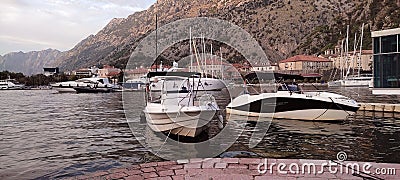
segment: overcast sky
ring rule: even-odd
[[[91,34],[95,34],[103,28],[112,18],[119,17],[126,17],[134,12],[146,9],[157,0],[1,0],[0,7],[0,55],[16,51],[24,51],[22,52],[41,50],[49,48],[57,49],[63,51],[70,49],[79,42]]]

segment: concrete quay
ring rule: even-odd
[[[70,179],[115,179],[134,180],[149,179],[172,180],[195,179],[232,179],[251,180],[272,179],[276,180],[285,179],[374,179],[400,179],[400,164],[345,161],[341,162],[337,161],[321,160],[285,159],[268,159],[256,158],[208,158],[204,159],[196,159],[172,161],[160,162],[152,162],[143,164],[97,172],[80,176],[69,178]],[[361,169],[359,173],[355,173],[352,169],[357,169]],[[282,163],[286,167],[281,167]]]
[[[362,111],[382,112],[400,113],[400,104],[394,104],[376,103],[359,103],[360,107],[361,106],[359,110]]]

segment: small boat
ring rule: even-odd
[[[84,87],[89,87],[94,84],[99,88],[113,88],[111,89],[117,88],[115,85],[110,83],[108,78],[92,77],[90,78],[85,78],[79,79],[75,81],[71,81],[61,82],[53,84],[51,84],[52,88],[56,90],[61,93],[62,92],[73,92],[71,93],[77,92],[76,89],[82,89],[80,90],[87,89],[89,89]]]
[[[193,75],[196,73],[187,73],[183,76],[184,72],[179,74],[173,73],[163,77],[163,88],[161,91],[161,96],[159,99],[152,97],[150,88],[146,88],[147,104],[143,111],[145,115],[148,126],[155,132],[163,132],[183,136],[194,137],[198,135],[203,131],[208,128],[209,123],[220,110],[214,98],[210,95],[206,94],[198,97],[197,92],[192,85],[194,80]],[[151,78],[155,76],[160,76],[160,74],[156,72],[152,72],[148,74],[148,78]],[[166,84],[176,84],[176,87],[170,88],[170,86],[166,86]],[[218,116],[221,122],[222,116]]]
[[[194,84],[194,90],[199,91],[219,91],[227,87],[226,86],[225,84],[222,80],[213,78],[202,78],[200,74],[196,74],[192,77],[193,79],[194,80],[190,82],[192,87]],[[158,91],[162,91],[161,90],[164,84],[164,80],[161,78],[162,74],[161,76],[157,76],[151,79],[150,87],[154,92]],[[176,88],[178,86],[175,84],[167,84],[165,85],[170,86],[168,89]],[[160,72],[166,74],[170,74],[174,72],[172,72]]]
[[[111,88],[105,88],[107,87],[100,88],[92,86],[88,86],[90,87],[74,87],[73,89],[78,93],[109,93],[113,91],[113,89]]]
[[[146,81],[145,78],[141,77],[137,79],[130,79],[123,83],[122,82],[122,87],[124,91],[143,91],[145,88]]]
[[[279,119],[292,119],[318,121],[339,121],[347,119],[348,115],[353,115],[360,107],[357,102],[347,97],[338,94],[326,92],[302,92],[297,85],[291,85],[281,84],[276,93],[264,93],[256,95],[244,94],[234,99],[227,107],[227,113],[237,115],[264,117]]]
[[[14,79],[10,79],[10,76],[8,79],[4,80],[0,80],[0,90],[22,90],[29,89],[29,87],[24,86],[26,85],[20,84]]]
[[[357,87],[361,86],[365,87],[369,87],[371,80],[372,82],[373,76],[372,74],[362,74],[359,76],[351,76],[342,81],[342,86],[347,87]]]

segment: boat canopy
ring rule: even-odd
[[[150,78],[158,76],[175,76],[186,77],[190,77],[196,75],[201,75],[200,73],[194,72],[167,72],[164,71],[160,72],[150,72],[147,74],[147,78]]]

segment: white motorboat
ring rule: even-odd
[[[71,81],[61,82],[53,84],[51,84],[52,88],[58,91],[59,92],[75,92],[77,91],[73,88],[88,87],[93,87],[94,83],[96,86],[96,88],[107,88],[105,89],[112,88],[117,88],[115,85],[110,83],[108,78],[92,77],[90,78],[85,78],[79,79],[75,81]]]
[[[344,80],[342,80],[342,86],[347,87],[353,87],[362,86],[369,87],[371,80],[372,82],[373,76],[372,74],[361,74],[360,76],[350,77],[349,77]]]
[[[219,91],[227,87],[226,86],[225,84],[222,80],[213,78],[203,78],[199,76],[201,75],[195,75],[190,79],[194,79],[190,81],[190,86],[194,86],[194,90],[199,91]],[[150,86],[151,90],[156,92],[161,90],[164,84],[164,79],[160,77],[153,77],[151,81]],[[170,87],[167,88],[170,89],[177,88],[177,84],[171,84],[169,83],[165,85]]]
[[[318,121],[332,121],[345,120],[349,115],[353,115],[360,107],[357,102],[347,97],[338,94],[326,92],[305,92],[299,91],[298,85],[290,85],[282,84],[276,93],[264,93],[256,95],[244,94],[234,99],[227,107],[227,113],[237,115],[263,117],[267,117],[277,119],[292,119]]]
[[[134,79],[130,79],[123,83],[122,86],[124,91],[141,91],[145,89],[146,79],[145,77],[139,77],[141,78]]]
[[[26,86],[22,84],[19,84],[16,80],[8,78],[9,79],[4,80],[0,80],[0,90],[19,90],[26,89]]]
[[[197,91],[193,89],[193,87],[189,81],[194,81],[194,78],[189,78],[196,73],[186,73],[186,76],[182,76],[183,74],[179,76],[164,76],[162,81],[161,98],[157,99],[151,96],[151,90],[147,88],[146,91],[148,101],[146,106],[143,111],[146,117],[147,123],[152,130],[156,132],[165,132],[169,134],[173,134],[183,136],[194,137],[200,134],[203,130],[207,129],[210,121],[220,110],[215,100],[212,96],[207,94],[197,97]],[[148,73],[149,78],[156,76],[161,77],[159,72]],[[165,84],[176,84],[176,87],[172,87]],[[218,116],[221,122],[222,116]]]

